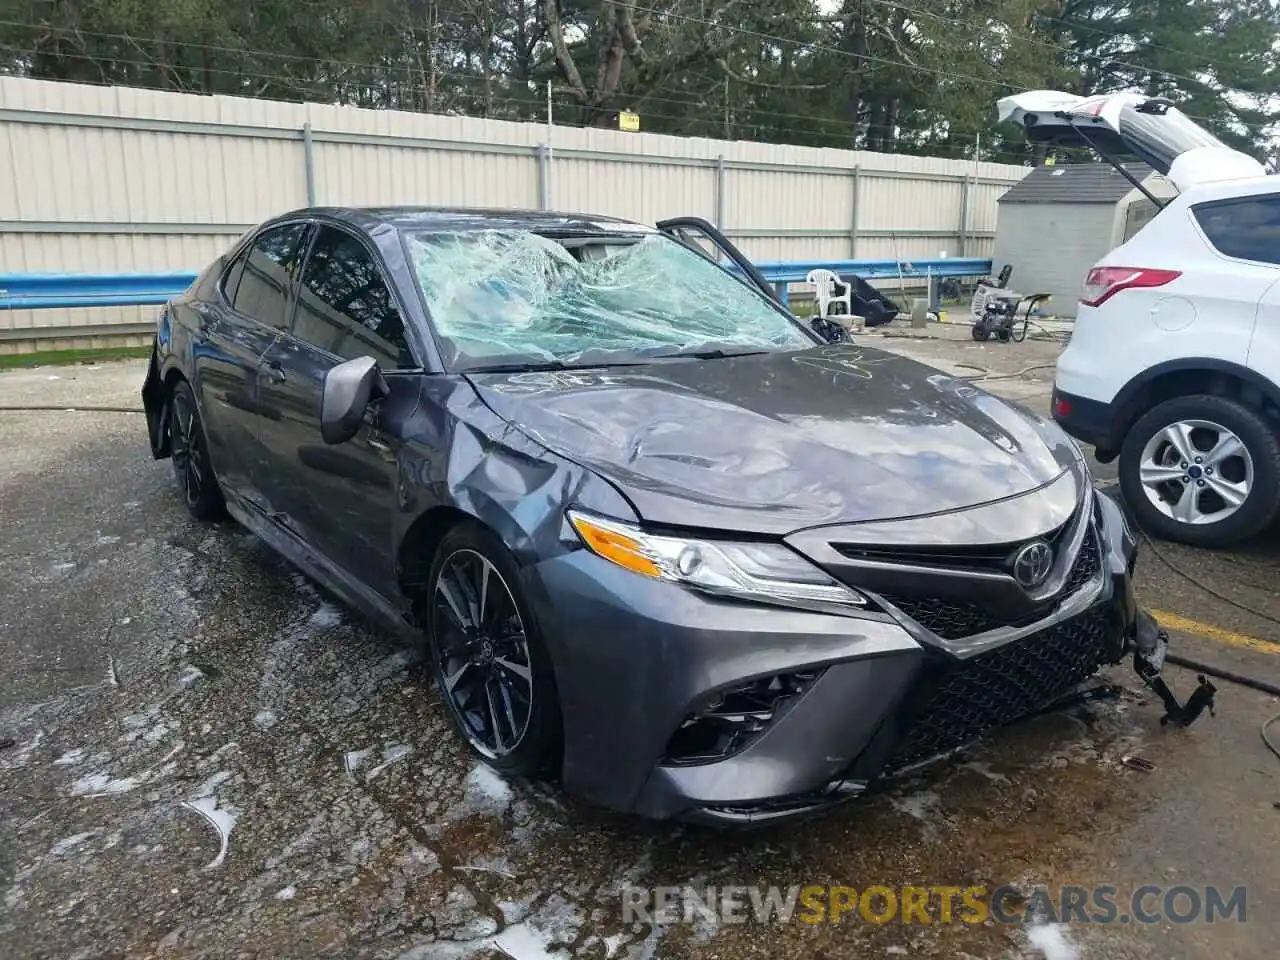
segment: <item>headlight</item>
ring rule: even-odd
[[[845,613],[865,607],[868,601],[862,594],[842,584],[783,544],[719,541],[655,535],[615,520],[608,520],[570,510],[567,516],[585,545],[597,555],[635,573],[680,584],[715,595],[795,607]]]

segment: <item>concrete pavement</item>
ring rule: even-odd
[[[1138,697],[1021,724],[952,764],[807,823],[740,836],[644,822],[585,808],[548,785],[500,781],[460,750],[418,659],[321,594],[245,532],[230,524],[204,528],[185,517],[166,464],[150,461],[141,417],[124,413],[0,413],[0,743],[0,854],[0,957],[361,957],[380,958],[711,957],[1168,958],[1273,958],[1280,873],[1280,761],[1265,751],[1257,730],[1280,702],[1223,682],[1217,714],[1184,731],[1161,730],[1157,706]],[[854,915],[839,924],[738,923],[707,915],[664,928],[623,917],[622,891],[632,885],[1019,886],[1072,884],[1247,887],[1246,922],[1025,926],[999,923],[873,924]],[[1180,617],[1177,651],[1280,683],[1276,540],[1222,554],[1147,544],[1139,569],[1142,602]],[[143,365],[120,363],[0,374],[0,404],[134,405]],[[952,368],[963,361],[1006,375],[1053,357],[1054,344],[989,345],[867,337],[866,341]],[[1032,406],[1047,406],[1049,370],[985,384]],[[1130,769],[1121,761],[1136,753],[1156,764],[1152,773]],[[1184,697],[1194,677],[1168,671]],[[1224,642],[1225,635],[1257,639],[1257,647]],[[1116,678],[1138,692],[1137,680],[1121,669]]]

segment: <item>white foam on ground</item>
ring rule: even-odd
[[[201,798],[213,795],[218,786],[232,778],[233,774],[229,771],[220,771],[212,775],[197,788],[193,795],[193,798]]]
[[[550,950],[546,934],[527,923],[519,923],[506,928],[490,940],[492,945],[515,960],[561,960],[570,956],[567,950]]]
[[[53,856],[61,856],[69,852],[86,840],[95,835],[95,831],[89,831],[68,837],[54,844],[49,850],[49,854]]]
[[[606,960],[612,960],[615,956],[622,945],[626,942],[628,938],[626,934],[615,934],[602,937],[601,941],[605,949],[605,954]]]
[[[96,797],[126,793],[135,789],[141,785],[141,780],[131,777],[127,778],[113,779],[103,774],[90,774],[73,783],[71,790],[71,796]]]
[[[274,896],[275,900],[285,901],[292,900],[296,895],[296,889],[293,885],[289,885],[276,892]]]
[[[921,821],[932,822],[934,808],[940,803],[940,797],[937,793],[930,791],[923,791],[907,796],[890,798],[890,803],[895,809]]]
[[[1005,775],[991,770],[990,765],[986,763],[977,761],[971,761],[960,764],[961,767],[972,770],[987,779],[993,782],[1006,784],[1010,782],[1009,778]]]
[[[200,814],[217,832],[219,839],[219,851],[213,860],[206,864],[205,869],[214,869],[223,863],[228,852],[230,835],[239,815],[239,811],[233,807],[220,807],[215,797],[208,796],[182,802],[184,806]]]
[[[349,751],[344,754],[344,767],[346,774],[354,779],[356,772],[366,759],[373,751],[369,748],[352,751]]]
[[[340,625],[343,620],[341,612],[332,604],[324,602],[311,614],[307,626],[314,629],[323,629]]]
[[[1034,924],[1027,929],[1028,939],[1032,947],[1040,952],[1045,960],[1080,960],[1079,950],[1069,940],[1066,933],[1066,924]]]
[[[64,766],[79,763],[84,757],[85,752],[83,748],[75,748],[64,753],[52,762],[55,765]]]
[[[372,779],[389,766],[413,754],[415,748],[405,745],[394,745],[382,750],[382,762],[370,770],[365,777],[366,782]]]
[[[466,779],[464,786],[467,792],[467,799],[470,805],[492,810],[498,813],[504,812],[510,805],[512,798],[512,791],[509,782],[486,764],[481,763],[476,765]]]

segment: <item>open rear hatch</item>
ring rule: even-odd
[[[1264,177],[1266,169],[1255,159],[1227,146],[1166,100],[1133,93],[1115,93],[1086,97],[1055,91],[1029,91],[1000,99],[997,103],[999,118],[1019,124],[1031,142],[1090,148],[1120,169],[1120,158],[1136,156],[1169,179],[1180,192],[1199,183]]]

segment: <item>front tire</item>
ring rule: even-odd
[[[208,522],[220,519],[225,515],[225,502],[209,459],[207,439],[192,390],[187,381],[177,381],[170,394],[167,422],[170,435],[170,454],[175,475],[189,513],[199,521]]]
[[[1140,525],[1163,539],[1204,547],[1219,547],[1235,543],[1268,527],[1280,510],[1280,439],[1258,413],[1235,401],[1220,396],[1192,395],[1165,401],[1140,418],[1127,433],[1119,457],[1119,477],[1124,496]]]
[[[558,763],[561,743],[561,713],[551,664],[536,616],[521,587],[518,564],[498,538],[479,524],[466,523],[446,533],[433,560],[421,613],[428,640],[430,660],[444,704],[453,725],[480,758],[500,773],[515,776],[532,776],[549,772]]]

